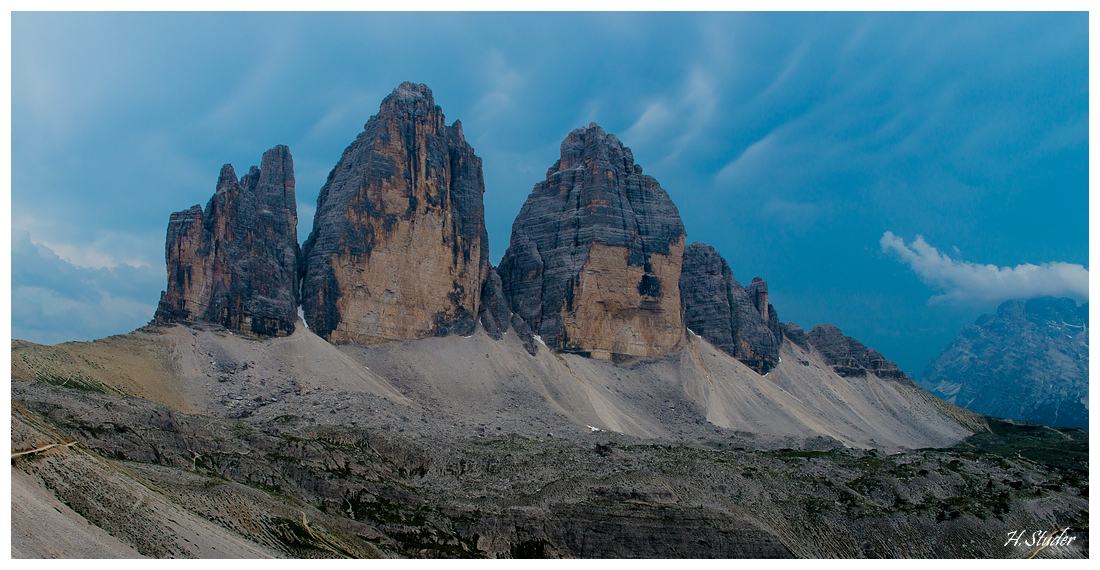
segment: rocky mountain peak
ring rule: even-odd
[[[553,349],[601,357],[653,355],[670,351],[684,341],[678,286],[685,234],[677,209],[656,180],[640,173],[628,148],[594,123],[571,132],[561,144],[561,157],[547,172],[546,179],[535,186],[515,220],[510,245],[498,269],[504,294],[513,310]]]
[[[553,172],[581,168],[590,168],[595,167],[607,170],[641,173],[641,167],[634,164],[634,159],[631,150],[624,146],[615,135],[606,133],[597,123],[593,122],[586,128],[578,128],[571,132],[561,144],[561,157],[549,171]]]
[[[372,116],[357,139],[346,149],[319,194],[314,227],[304,247],[303,310],[311,330],[333,342],[375,343],[390,340],[407,340],[454,333],[469,334],[475,327],[483,285],[489,272],[487,235],[484,222],[482,162],[466,142],[458,122],[449,128],[427,85],[403,83],[381,102],[379,114]]]
[[[1027,300],[1009,300],[999,306],[996,313],[983,315],[964,328],[926,368],[920,384],[936,395],[953,403],[984,414],[1057,426],[1088,427],[1088,302],[1080,306],[1070,298],[1039,297]]]
[[[281,336],[293,332],[297,318],[299,249],[296,231],[297,223],[293,161],[289,148],[279,145],[264,153],[260,167],[253,166],[245,177],[238,180],[232,165],[225,164],[220,171],[215,193],[204,210],[197,205],[170,216],[166,242],[167,285],[154,318],[159,323],[215,323],[231,329],[263,336]]]
[[[445,126],[441,108],[435,104],[431,89],[427,85],[408,82],[404,82],[392,91],[382,102],[377,116],[383,119],[411,120],[419,124],[426,124],[437,129]]]
[[[224,193],[236,189],[239,182],[234,169],[232,165],[227,163],[221,169],[216,187],[216,193]]]

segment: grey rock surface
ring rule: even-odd
[[[198,205],[171,215],[166,240],[167,288],[162,294],[154,320],[160,323],[215,323],[230,329],[265,336],[284,336],[292,333],[297,319],[299,246],[296,233],[297,221],[293,161],[288,147],[279,145],[264,153],[260,167],[251,167],[249,173],[238,180],[232,166],[227,164],[222,168],[215,193],[203,211]]]
[[[894,363],[888,360],[879,352],[865,346],[858,340],[844,335],[839,328],[829,324],[822,324],[814,327],[806,336],[808,342],[822,354],[828,364],[832,365],[835,371],[842,376],[849,377],[866,376],[869,371],[880,378],[891,379],[910,384],[913,383]]]
[[[649,557],[682,558],[783,557],[1027,557],[1033,549],[1004,546],[1004,528],[1070,527],[1079,540],[1072,547],[1043,549],[1043,557],[1087,557],[1088,472],[1016,458],[974,452],[973,447],[910,450],[889,454],[834,445],[761,450],[721,435],[679,443],[641,439],[614,433],[570,430],[537,433],[527,424],[459,421],[360,393],[305,389],[284,407],[276,402],[240,419],[182,413],[155,402],[17,380],[12,385],[13,450],[55,441],[77,441],[79,445],[13,459],[12,472],[37,480],[77,514],[147,556],[212,558],[220,556],[486,558]],[[1080,448],[1088,433],[1052,434]]]
[[[561,145],[561,157],[547,172],[546,179],[535,186],[513,224],[510,245],[498,269],[511,310],[523,318],[548,346],[557,351],[660,354],[682,344],[683,334],[679,310],[678,282],[685,232],[676,207],[655,179],[642,173],[629,148],[594,124],[572,131]],[[617,282],[623,291],[598,290],[601,283],[613,288]],[[606,322],[608,328],[597,330],[597,321]],[[591,255],[596,246],[599,256]]]
[[[773,308],[767,301],[767,283],[759,277],[753,279],[749,287],[743,287],[734,276],[727,263],[713,247],[702,243],[692,243],[685,248],[680,287],[686,326],[693,332],[761,374],[767,373],[778,362],[781,337],[777,338],[769,324],[769,319],[776,319]]]
[[[810,345],[805,332],[803,328],[795,323],[791,322],[786,323],[781,325],[784,338],[791,340],[791,342],[799,346],[805,350],[810,350]]]
[[[465,141],[460,121],[448,126],[427,85],[403,83],[382,101],[378,114],[371,117],[356,140],[347,148],[320,191],[313,229],[303,248],[302,306],[308,326],[330,342],[370,343],[451,334],[469,335],[476,325],[482,288],[489,266],[483,202],[484,184],[480,160]]]
[[[482,288],[479,320],[488,335],[495,340],[501,340],[508,330],[511,319],[511,312],[508,308],[506,299],[503,294],[501,280],[494,267],[490,269],[489,274]]]
[[[920,384],[938,396],[963,407],[989,415],[1056,426],[1088,427],[1088,302],[1079,307],[1074,300],[1066,298],[1041,297],[1025,301],[1011,300],[1000,305],[995,315],[983,315],[962,331],[926,369]]]

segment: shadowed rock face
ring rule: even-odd
[[[503,334],[508,331],[511,314],[503,295],[501,280],[495,269],[490,268],[490,272],[482,288],[479,317],[482,325],[488,335],[495,340],[503,339]]]
[[[945,400],[984,414],[1057,426],[1088,427],[1088,303],[1078,307],[1073,299],[1042,297],[1023,301],[1008,301],[1000,305],[995,315],[983,315],[972,325],[964,327],[960,333],[926,369],[920,385]]]
[[[331,342],[375,343],[391,340],[406,340],[453,333],[470,334],[476,325],[482,288],[489,271],[488,246],[483,203],[484,185],[481,162],[464,139],[460,122],[448,126],[426,85],[404,83],[383,100],[378,115],[372,116],[357,139],[346,149],[320,192],[313,229],[303,249],[302,307],[310,329]]]
[[[793,343],[799,346],[805,350],[810,350],[810,346],[804,329],[795,323],[791,322],[787,322],[781,326],[783,337],[790,340]]]
[[[877,351],[867,347],[854,338],[843,335],[840,329],[832,325],[822,324],[814,327],[805,337],[809,344],[817,349],[838,374],[845,377],[864,376],[870,372],[883,379],[891,379],[911,383],[907,376],[894,364]]]
[[[781,336],[777,337],[769,325],[769,317],[777,321],[774,309],[767,301],[767,283],[757,276],[748,287],[742,287],[733,275],[727,263],[713,247],[702,243],[692,243],[684,250],[682,274],[679,282],[686,326],[712,344],[761,374],[767,373],[778,361]]]
[[[266,152],[259,168],[253,166],[247,175],[238,180],[231,164],[222,167],[215,194],[207,204],[205,212],[198,206],[171,215],[166,239],[167,288],[163,293],[153,321],[161,323],[184,323],[205,322],[219,324],[231,329],[263,336],[283,336],[292,333],[297,319],[299,249],[296,231],[297,223],[293,162],[289,149],[280,145]]]
[[[679,282],[685,234],[677,209],[655,179],[642,174],[630,150],[594,123],[571,132],[561,146],[561,157],[534,188],[514,222],[510,245],[499,267],[503,291],[511,307],[551,349],[605,358],[615,355],[648,356],[669,352],[680,346],[685,338],[680,305]]]

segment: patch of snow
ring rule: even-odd
[[[543,340],[540,335],[533,335],[534,339],[545,347],[547,346]]]

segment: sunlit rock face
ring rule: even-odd
[[[299,249],[296,230],[297,222],[293,161],[288,147],[279,145],[264,153],[260,167],[253,166],[248,174],[238,180],[233,167],[227,164],[222,168],[215,193],[204,210],[198,206],[171,215],[166,240],[167,286],[161,297],[154,321],[160,323],[214,323],[230,329],[262,336],[284,336],[293,332],[297,318]]]
[[[481,161],[464,139],[461,122],[448,126],[427,85],[404,83],[383,100],[378,114],[371,117],[356,140],[346,149],[319,194],[313,230],[303,248],[302,307],[310,329],[331,342],[368,344],[392,340],[407,340],[454,333],[471,334],[476,326],[482,287],[489,273],[487,232],[485,228],[483,200],[484,186]]]
[[[680,305],[679,280],[686,234],[675,205],[653,177],[642,174],[629,148],[595,124],[572,131],[561,145],[561,157],[547,172],[546,179],[535,186],[514,222],[510,245],[498,269],[511,310],[521,317],[554,350],[586,354],[598,358],[659,355],[679,348],[686,339]]]

